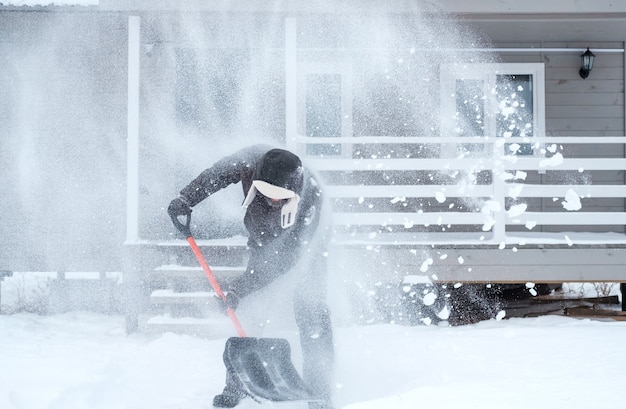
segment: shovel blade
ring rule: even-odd
[[[316,400],[309,388],[301,378],[291,361],[291,355],[289,343],[285,339],[269,338],[254,338],[232,337],[227,340],[225,348],[224,360],[227,370],[234,374],[247,394],[259,401],[285,401],[304,400],[309,401]]]

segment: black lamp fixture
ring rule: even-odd
[[[586,79],[591,71],[592,70],[595,58],[595,54],[593,54],[588,48],[581,56],[581,66],[579,72],[580,78]]]

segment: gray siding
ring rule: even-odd
[[[503,62],[545,62],[545,94],[546,134],[554,136],[623,136],[625,119],[624,94],[624,53],[605,53],[597,52],[593,70],[587,79],[580,78],[578,71],[580,64],[580,52],[545,52],[537,53],[502,54]],[[558,181],[565,184],[575,179],[597,184],[625,184],[625,171],[565,172],[548,171],[545,175],[530,175],[537,183]],[[586,145],[584,150],[579,147],[564,146],[563,155],[569,157],[624,157],[624,147],[620,145],[599,145]],[[560,43],[501,43],[498,47],[582,48],[589,47],[593,49],[624,48],[624,42],[588,43]],[[625,211],[625,201],[619,198],[585,198],[584,203],[584,211]],[[556,211],[563,211],[560,201],[534,199],[529,204],[529,210]],[[625,232],[624,226],[595,227],[593,231],[607,231]],[[542,231],[566,231],[571,230],[570,226],[545,226]]]
[[[10,9],[0,7],[0,162],[3,168],[0,177],[0,269],[120,269],[120,250],[125,239],[126,191],[127,12],[105,11],[92,8]],[[280,13],[267,20],[260,14],[240,13],[236,24],[222,24],[218,14],[196,12],[184,15],[186,27],[179,26],[179,13],[171,11],[142,11],[141,85],[140,234],[142,238],[170,238],[172,230],[164,210],[169,199],[191,178],[224,153],[261,137],[276,141],[284,137],[284,82],[283,17]],[[598,54],[594,70],[586,81],[578,78],[579,53],[528,53],[524,54],[501,54],[504,62],[542,62],[546,64],[546,120],[548,136],[624,136],[624,54]],[[181,55],[188,51],[208,63],[226,49],[234,55],[232,65],[221,73],[211,72],[219,86],[225,84],[222,74],[230,80],[256,73],[255,80],[234,86],[246,91],[247,109],[232,116],[210,117],[204,127],[192,127],[179,118],[177,94],[182,79]],[[585,178],[595,183],[624,184],[624,171],[571,174],[551,172],[528,176],[534,180]],[[500,43],[501,47],[561,47],[622,48],[623,42],[573,43]],[[584,151],[566,148],[566,154],[576,156],[624,156],[624,152],[600,144]],[[595,199],[585,202],[585,210],[624,210],[623,199]],[[325,35],[324,41],[336,41],[348,50],[368,43],[359,37],[345,39],[340,30],[333,36]],[[232,234],[229,225],[240,218],[236,213],[220,214],[220,234]],[[406,132],[432,128],[424,114],[411,123]],[[552,200],[533,201],[533,207],[548,211],[557,210]],[[185,37],[185,29],[192,27],[203,42],[199,43]],[[202,214],[220,211],[208,205],[194,213],[202,221]],[[219,101],[224,96],[210,95],[201,87],[200,96]],[[433,81],[420,92],[439,92]],[[317,33],[317,19],[309,20],[310,33]],[[298,39],[305,45],[318,38],[314,35]],[[409,44],[421,33],[404,33]],[[355,101],[355,108],[367,105],[365,100]],[[260,53],[259,41],[271,50]],[[213,112],[214,108],[209,101],[203,109]],[[272,32],[268,37],[260,39],[259,32]],[[610,229],[623,232],[623,225]],[[393,100],[382,94],[380,101]],[[370,133],[369,127],[355,132]]]

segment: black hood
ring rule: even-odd
[[[303,187],[303,169],[301,161],[298,156],[286,150],[280,149],[272,149],[265,154],[260,160],[255,172],[253,176],[253,180],[260,180],[282,188],[290,190],[300,195]]]

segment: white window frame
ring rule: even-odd
[[[298,74],[297,113],[297,126],[298,134],[302,135],[306,135],[306,92],[307,76],[313,74],[333,74],[340,75],[341,79],[341,134],[340,138],[353,137],[353,81],[352,64],[348,62],[330,62],[326,63],[320,62],[299,62],[297,70]],[[352,145],[348,144],[342,144],[341,154],[335,157],[351,157]],[[302,152],[307,152],[305,147]],[[343,142],[338,139],[338,143]]]
[[[484,131],[486,137],[503,136],[495,134],[497,127],[495,114],[498,102],[495,97],[491,99],[492,91],[496,88],[497,75],[530,75],[532,79],[533,113],[533,137],[545,137],[545,67],[543,63],[516,63],[462,64],[446,64],[441,67],[441,135],[445,137],[456,137],[456,80],[481,80],[484,84],[483,96],[486,96],[485,105]],[[458,137],[463,140],[466,137]],[[534,155],[538,154],[536,149]]]

